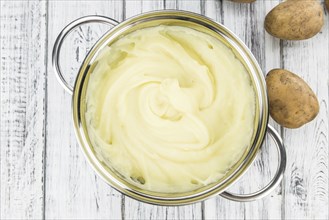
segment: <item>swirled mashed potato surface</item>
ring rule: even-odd
[[[156,27],[141,29],[128,34],[102,50],[97,59],[89,80],[86,94],[87,102],[86,118],[88,134],[99,159],[121,174],[131,183],[143,189],[159,192],[184,192],[196,189],[219,180],[239,159],[250,144],[253,132],[255,112],[255,95],[248,73],[242,64],[225,44],[209,35],[186,27],[164,25]]]

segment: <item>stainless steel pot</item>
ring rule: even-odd
[[[65,27],[59,35],[54,45],[52,57],[54,71],[60,82],[67,92],[73,95],[72,99],[73,119],[75,127],[75,132],[86,158],[99,176],[112,187],[126,195],[143,202],[161,205],[182,205],[201,201],[218,194],[228,199],[243,202],[250,201],[262,198],[270,193],[281,182],[286,165],[286,153],[281,139],[277,132],[268,124],[268,118],[269,116],[267,95],[265,81],[261,70],[257,62],[252,54],[242,41],[224,26],[198,14],[182,11],[172,11],[164,10],[146,13],[137,16],[120,23],[110,18],[99,16],[88,16],[77,19]],[[129,183],[118,173],[113,170],[97,159],[92,145],[89,139],[86,127],[85,114],[86,106],[85,97],[86,89],[89,79],[90,70],[94,67],[94,61],[101,49],[117,40],[118,38],[138,29],[156,26],[162,24],[183,26],[195,29],[208,34],[218,39],[231,48],[240,61],[244,64],[250,75],[256,95],[256,111],[253,138],[248,148],[242,157],[227,173],[223,178],[214,183],[193,191],[184,193],[160,193],[147,191],[139,188]],[[84,60],[80,68],[74,87],[70,86],[68,82],[64,79],[59,63],[60,52],[63,42],[68,34],[77,27],[83,24],[91,22],[95,22],[108,24],[114,27],[105,34],[93,47]],[[265,136],[267,130],[276,143],[278,155],[278,168],[274,177],[269,184],[262,189],[254,193],[242,195],[233,194],[226,191],[242,174],[244,174],[253,162],[261,146]]]

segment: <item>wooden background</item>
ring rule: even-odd
[[[325,25],[320,34],[309,40],[297,42],[281,41],[272,37],[265,32],[263,26],[264,16],[281,0],[258,0],[253,4],[239,4],[224,0],[106,0],[99,1],[29,0],[19,1],[0,0],[0,21],[1,65],[0,69],[1,135],[1,189],[0,193],[1,219],[131,219],[328,219],[328,132],[329,16],[326,10]],[[196,12],[207,16],[225,25],[238,35],[251,49],[265,73],[274,68],[285,68],[297,73],[307,81],[317,95],[320,103],[320,113],[314,121],[297,130],[284,129],[269,121],[280,131],[286,146],[288,160],[287,167],[282,184],[271,195],[260,201],[245,203],[232,202],[218,196],[201,203],[179,207],[162,207],[144,204],[124,196],[105,184],[93,171],[84,158],[75,138],[71,117],[71,96],[65,92],[56,80],[52,70],[51,53],[54,41],[62,28],[71,21],[82,16],[94,14],[108,16],[120,21],[140,13],[159,9],[178,9]],[[108,28],[104,25],[92,24],[78,29],[70,35],[65,46],[61,60],[68,78],[73,82],[78,69],[86,53],[94,43]],[[252,192],[265,185],[274,174],[277,163],[276,151],[271,141],[267,140],[257,160],[241,180],[229,190],[242,193]]]

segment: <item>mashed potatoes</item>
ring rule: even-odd
[[[87,99],[86,121],[90,139],[99,159],[125,177],[127,181],[143,189],[159,192],[186,192],[203,186],[218,180],[237,162],[250,144],[253,132],[255,109],[255,95],[248,73],[242,64],[234,55],[231,49],[220,41],[206,34],[189,28],[176,26],[159,26],[135,31],[123,37],[102,50],[95,62],[97,62],[90,77],[86,95]]]

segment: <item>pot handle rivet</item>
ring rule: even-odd
[[[68,83],[65,79],[62,73],[61,66],[60,68],[59,61],[60,53],[62,46],[63,43],[68,34],[70,33],[76,28],[84,24],[95,22],[93,23],[100,23],[107,24],[112,26],[116,26],[119,22],[111,18],[106,17],[104,16],[92,15],[90,16],[85,16],[73,21],[69,24],[61,31],[56,40],[53,48],[52,55],[52,63],[55,74],[59,82],[66,91],[71,94],[73,93],[73,86]]]
[[[219,195],[227,199],[239,202],[247,202],[257,200],[262,198],[270,194],[280,183],[283,177],[284,172],[286,167],[286,153],[282,140],[280,136],[272,126],[268,125],[268,132],[275,142],[279,156],[278,157],[279,162],[278,165],[279,166],[277,170],[275,175],[268,185],[267,185],[262,189],[256,192],[248,194],[245,194],[241,195],[228,192],[224,192]]]

